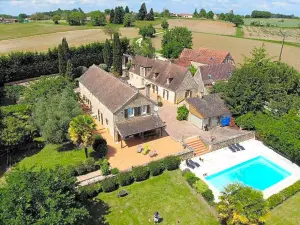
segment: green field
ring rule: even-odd
[[[161,175],[157,177],[152,177],[148,180],[139,183],[135,183],[127,187],[121,188],[128,191],[129,195],[123,198],[117,198],[118,191],[110,193],[99,193],[101,194],[97,197],[109,205],[109,212],[105,217],[107,221],[111,225],[142,225],[153,224],[153,216],[154,212],[158,211],[163,219],[163,221],[159,224],[172,225],[178,224],[187,225],[215,225],[219,224],[218,220],[214,216],[206,202],[199,197],[188,185],[182,176],[180,170],[176,171],[166,171]]]
[[[244,21],[245,25],[251,25],[249,24],[253,21],[262,21],[266,23],[269,23],[273,25],[277,25],[277,27],[281,27],[290,28],[300,27],[300,19],[288,19],[272,18],[268,19],[260,18],[245,18]]]
[[[287,200],[283,203],[271,211],[271,215],[269,219],[266,224],[267,225],[299,225],[300,223],[300,208],[299,210],[300,204],[300,192],[294,196]]]

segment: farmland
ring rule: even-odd
[[[244,19],[245,25],[251,25],[249,24],[253,21],[261,21],[267,24],[268,23],[272,25],[276,25],[277,27],[294,28],[299,28],[300,26],[300,19],[287,19],[273,18],[269,19],[255,18],[246,18],[248,19]]]
[[[227,51],[231,52],[237,64],[243,62],[243,55],[249,56],[254,47],[260,46],[264,44],[269,54],[277,59],[280,51],[281,45],[276,43],[272,43],[254,40],[240,38],[236,38],[227,36],[222,36],[210,34],[197,33],[193,32],[193,48],[195,49],[201,47],[205,47],[210,48]],[[300,61],[299,63],[300,48],[295,47],[291,46],[285,46],[283,51],[282,60],[290,65],[295,67],[298,70],[300,70]],[[153,43],[156,49],[160,49],[161,45],[162,35],[161,35],[153,39]]]
[[[290,42],[299,43],[300,43],[300,28],[285,28],[279,29],[281,28],[265,27],[264,27],[244,26],[243,29],[244,33],[244,37],[251,38],[261,39],[274,40],[280,41],[282,40],[282,36],[281,32],[283,32],[283,34],[287,35],[286,41]]]

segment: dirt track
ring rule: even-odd
[[[111,37],[105,35],[101,29],[90,29],[88,30],[81,30],[62,32],[48,34],[42,35],[38,35],[22,38],[7,40],[0,41],[0,54],[7,53],[13,51],[45,51],[49,48],[57,46],[61,41],[64,36],[67,40],[70,46],[77,46],[82,44],[86,44],[97,41],[102,42]],[[138,29],[132,28],[121,28],[120,31],[123,37],[129,37],[131,38],[138,37]]]

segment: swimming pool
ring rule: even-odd
[[[262,156],[259,156],[219,172],[206,177],[205,179],[214,186],[217,190],[222,191],[224,187],[231,183],[235,183],[238,182],[262,191],[270,187],[291,175],[291,173],[285,170],[271,161],[266,158]]]

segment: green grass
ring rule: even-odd
[[[236,27],[236,37],[242,38],[244,36],[243,27]]]
[[[287,200],[283,203],[271,211],[271,215],[269,219],[266,223],[266,225],[299,225],[300,223],[300,215],[299,211],[300,203],[300,193],[299,191],[296,195]]]
[[[157,18],[153,21],[138,21],[140,20],[135,21],[134,26],[134,27],[139,28],[143,27],[147,25],[152,24],[153,26],[161,24],[162,20],[161,18]]]
[[[85,160],[85,153],[83,149],[74,149],[71,147],[67,146],[62,149],[63,146],[61,145],[47,144],[41,151],[34,155],[29,157],[27,157],[17,164],[17,167],[23,166],[26,167],[31,167],[33,166],[47,168],[55,168],[57,164],[58,165],[67,166],[71,165],[75,165],[80,162],[84,160]],[[89,153],[93,150],[89,149]]]
[[[153,215],[155,211],[158,211],[163,219],[162,224],[171,225],[175,224],[196,225],[215,225],[219,224],[218,220],[214,216],[206,202],[199,197],[188,185],[182,176],[179,170],[175,171],[166,171],[161,175],[157,177],[152,177],[148,180],[139,183],[135,183],[127,187],[123,187],[116,191],[111,193],[100,193],[97,198],[99,198],[109,206],[109,213],[105,217],[110,225],[142,225],[153,224]],[[117,194],[120,189],[124,189],[130,192],[128,196],[121,198],[117,198]]]
[[[282,19],[278,18],[272,18],[268,19],[260,18],[246,18],[248,19],[244,19],[245,26],[246,25],[251,25],[249,24],[253,21],[262,21],[266,23],[271,23],[269,24],[277,25],[279,27],[291,28],[300,27],[300,19],[283,19],[283,21],[284,22],[280,22]]]

